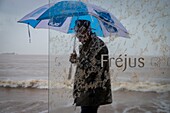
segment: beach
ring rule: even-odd
[[[149,92],[130,91],[126,90],[121,90],[117,91],[113,91],[112,93],[113,97],[113,103],[109,105],[105,105],[100,107],[99,109],[99,113],[169,113],[170,111],[170,102],[169,98],[170,96],[170,92],[163,93]],[[50,113],[79,113],[80,111],[80,107],[76,107],[72,105],[73,102],[71,97],[71,89],[70,91],[63,89],[61,89],[59,90],[56,89],[52,91],[53,96],[52,96],[53,100],[50,106],[51,106]],[[57,98],[53,98],[53,97],[58,97],[59,101],[55,100]],[[63,94],[62,92],[65,92],[63,96]],[[61,92],[62,94],[60,94]],[[69,93],[70,95],[68,95]],[[54,106],[56,107],[53,107]]]
[[[48,113],[48,109],[50,113],[80,113],[80,107],[76,107],[72,105],[73,101],[72,96],[71,89],[56,89],[50,90],[51,94],[53,95],[50,100],[53,99],[53,101],[49,102],[49,106],[48,103],[48,90],[37,89],[9,88],[0,88],[0,113]],[[159,93],[153,92],[141,92],[137,91],[119,90],[120,91],[115,91],[111,94],[113,94],[113,103],[109,105],[100,106],[99,111],[99,113],[170,113],[170,92]]]
[[[70,64],[68,60],[66,60],[68,55],[64,56],[50,56],[50,62],[47,55],[8,55],[0,55],[0,113],[64,113],[80,113],[80,107],[73,106],[73,101],[72,93],[75,68],[77,66],[73,65],[72,77],[69,81],[67,78]],[[162,62],[160,66],[156,64],[152,66],[150,61],[151,57],[144,57],[146,61],[145,67],[141,68],[139,67],[131,68],[127,68],[124,72],[120,69],[116,67],[110,67],[111,73],[113,103],[108,105],[100,106],[99,109],[99,113],[170,113],[170,85],[169,72],[170,70],[166,63]],[[48,61],[50,67],[48,68]],[[48,74],[48,70],[49,68],[49,76]]]
[[[39,90],[35,89],[13,88],[0,88],[0,113],[47,113],[48,111],[48,90]]]

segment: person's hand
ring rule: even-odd
[[[73,51],[73,53],[71,53],[69,61],[72,63],[76,63],[77,61],[77,55],[76,51]]]

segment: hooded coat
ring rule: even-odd
[[[74,102],[76,105],[77,106],[96,106],[108,104],[112,103],[111,84],[110,76],[109,71],[109,63],[108,50],[104,42],[93,34],[89,40],[79,48],[79,55],[80,53],[77,63],[77,65],[74,80],[74,87],[73,92]],[[102,59],[104,59],[103,64],[102,66]],[[103,58],[102,56],[103,54]]]

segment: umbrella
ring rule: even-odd
[[[69,34],[70,33],[75,33],[74,28],[76,19],[77,20],[89,20],[91,23],[91,27],[93,32],[95,32],[97,36],[104,37],[110,36],[112,35],[129,38],[129,35],[127,31],[123,25],[117,20],[115,16],[110,13],[106,10],[102,8],[92,4],[81,2],[83,1],[58,1],[58,2],[45,5],[35,10],[28,14],[18,21],[18,22],[28,24],[28,30],[29,36],[30,38],[30,34],[29,25],[33,27],[34,28],[43,28],[50,29],[48,28],[55,30]],[[72,63],[69,71],[69,75],[68,79],[72,78],[71,77]],[[75,51],[75,41],[74,39],[74,44],[73,51]]]
[[[128,33],[124,26],[117,20],[115,16],[114,16],[106,10],[102,8],[92,4],[81,2],[83,1],[58,1],[58,2],[45,5],[33,11],[25,16],[20,20],[17,22],[28,24],[28,27],[31,26],[34,28],[41,28],[52,29],[66,33],[74,33],[74,31],[75,21],[79,19],[85,20],[89,20],[91,23],[92,31],[96,33],[96,35],[101,37],[105,37],[109,36],[114,35],[122,37],[129,37]]]

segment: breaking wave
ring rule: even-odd
[[[1,81],[0,79],[0,87],[15,88],[33,88],[44,89],[48,89],[48,81],[46,80],[22,80],[18,81],[14,80],[5,80]]]
[[[22,80],[18,81],[14,80],[0,80],[0,87],[17,88],[32,88],[43,89],[47,89],[49,88],[48,85],[50,85],[50,88],[66,88],[72,89],[73,87],[73,81],[68,81],[60,82],[54,81],[50,81],[50,84],[48,84],[48,80]],[[113,82],[112,85],[112,90],[115,91],[123,90],[136,91],[147,92],[151,91],[158,92],[166,92],[170,91],[170,84],[153,83],[151,82],[134,82],[136,83],[130,82]]]
[[[149,82],[134,82],[136,83],[130,82],[114,82],[112,85],[113,92],[114,91],[122,90],[137,91],[146,92],[153,91],[158,93],[161,92],[166,92],[170,91],[170,84],[155,83]]]

